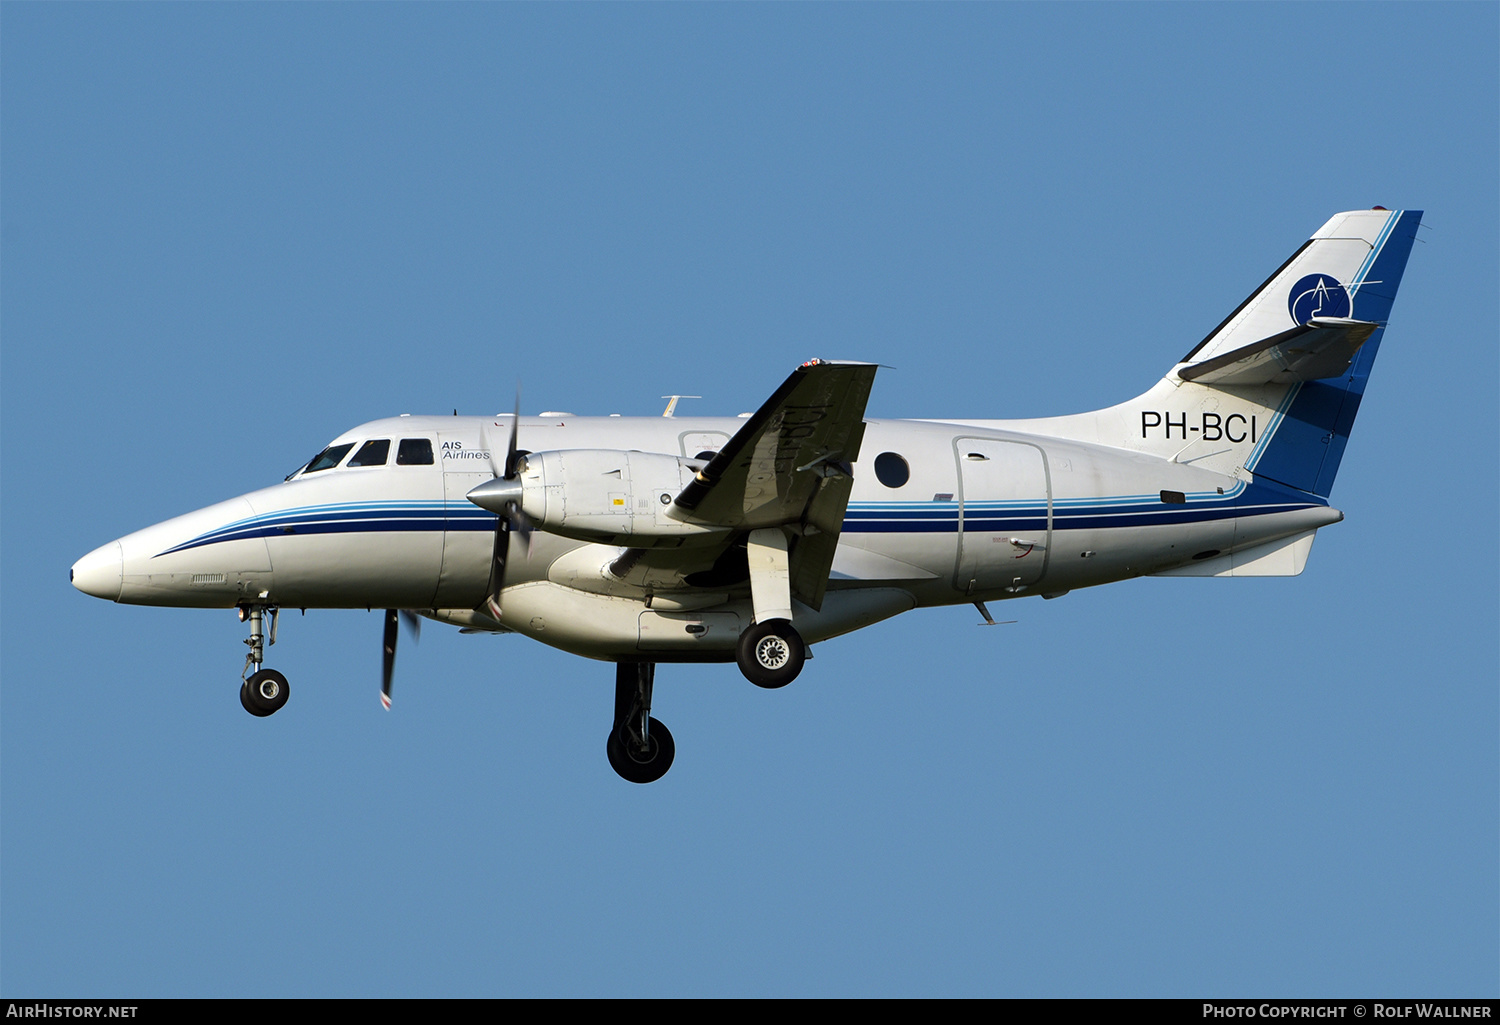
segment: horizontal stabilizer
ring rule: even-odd
[[[1314,529],[1242,550],[1152,574],[1156,576],[1240,577],[1263,576],[1297,576],[1304,570],[1316,533]]]
[[[1184,380],[1206,385],[1251,386],[1269,384],[1285,384],[1340,377],[1348,371],[1359,349],[1379,325],[1373,322],[1342,318],[1313,318],[1306,323],[1220,355],[1180,369],[1177,375]]]

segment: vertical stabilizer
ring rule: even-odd
[[[1286,406],[1265,446],[1257,453],[1248,468],[1257,475],[1324,497],[1329,495],[1369,378],[1420,221],[1421,211],[1371,211],[1335,216],[1319,235],[1332,231],[1341,245],[1346,237],[1361,243],[1369,239],[1369,250],[1351,279],[1334,284],[1333,304],[1351,308],[1343,317],[1376,325],[1341,375],[1292,385]],[[1309,275],[1295,279],[1287,297],[1288,318],[1321,316],[1311,309],[1321,300]]]
[[[1153,389],[1128,402],[1092,413],[1022,422],[1027,430],[1138,451],[1242,479],[1253,474],[1326,499],[1340,463],[1420,221],[1421,212],[1377,209],[1336,214],[1166,375]]]

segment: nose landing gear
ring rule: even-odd
[[[255,716],[262,717],[271,715],[285,704],[289,696],[289,686],[284,675],[275,670],[264,669],[257,672],[243,682],[240,691],[240,700],[246,711]]]
[[[269,716],[285,705],[289,697],[289,687],[286,677],[278,671],[261,668],[266,644],[275,645],[278,611],[275,606],[243,605],[239,607],[240,621],[250,623],[251,636],[243,642],[249,647],[242,676],[243,682],[240,691],[240,700],[246,711],[258,717]],[[271,620],[268,641],[265,635],[264,620],[268,612]]]

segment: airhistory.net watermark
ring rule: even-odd
[[[10,1018],[135,1018],[138,1005],[107,1004],[95,1005],[38,1001],[34,1002],[7,1002],[5,1017]]]

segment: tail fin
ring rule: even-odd
[[[1253,474],[1326,499],[1338,469],[1420,221],[1421,212],[1377,209],[1336,214],[1150,391],[1129,402],[1094,413],[1032,422],[1035,430],[1137,450],[1234,476]]]
[[[1363,325],[1352,334],[1365,334],[1346,364],[1330,374],[1314,373],[1288,386],[1289,394],[1267,434],[1267,442],[1245,467],[1257,475],[1327,498],[1337,473],[1420,221],[1421,211],[1371,211],[1339,214],[1330,220],[1274,282],[1273,303],[1294,326],[1313,325],[1331,309],[1333,317]],[[1219,331],[1207,341],[1217,352],[1222,343]],[[1249,318],[1258,330],[1264,320]]]

